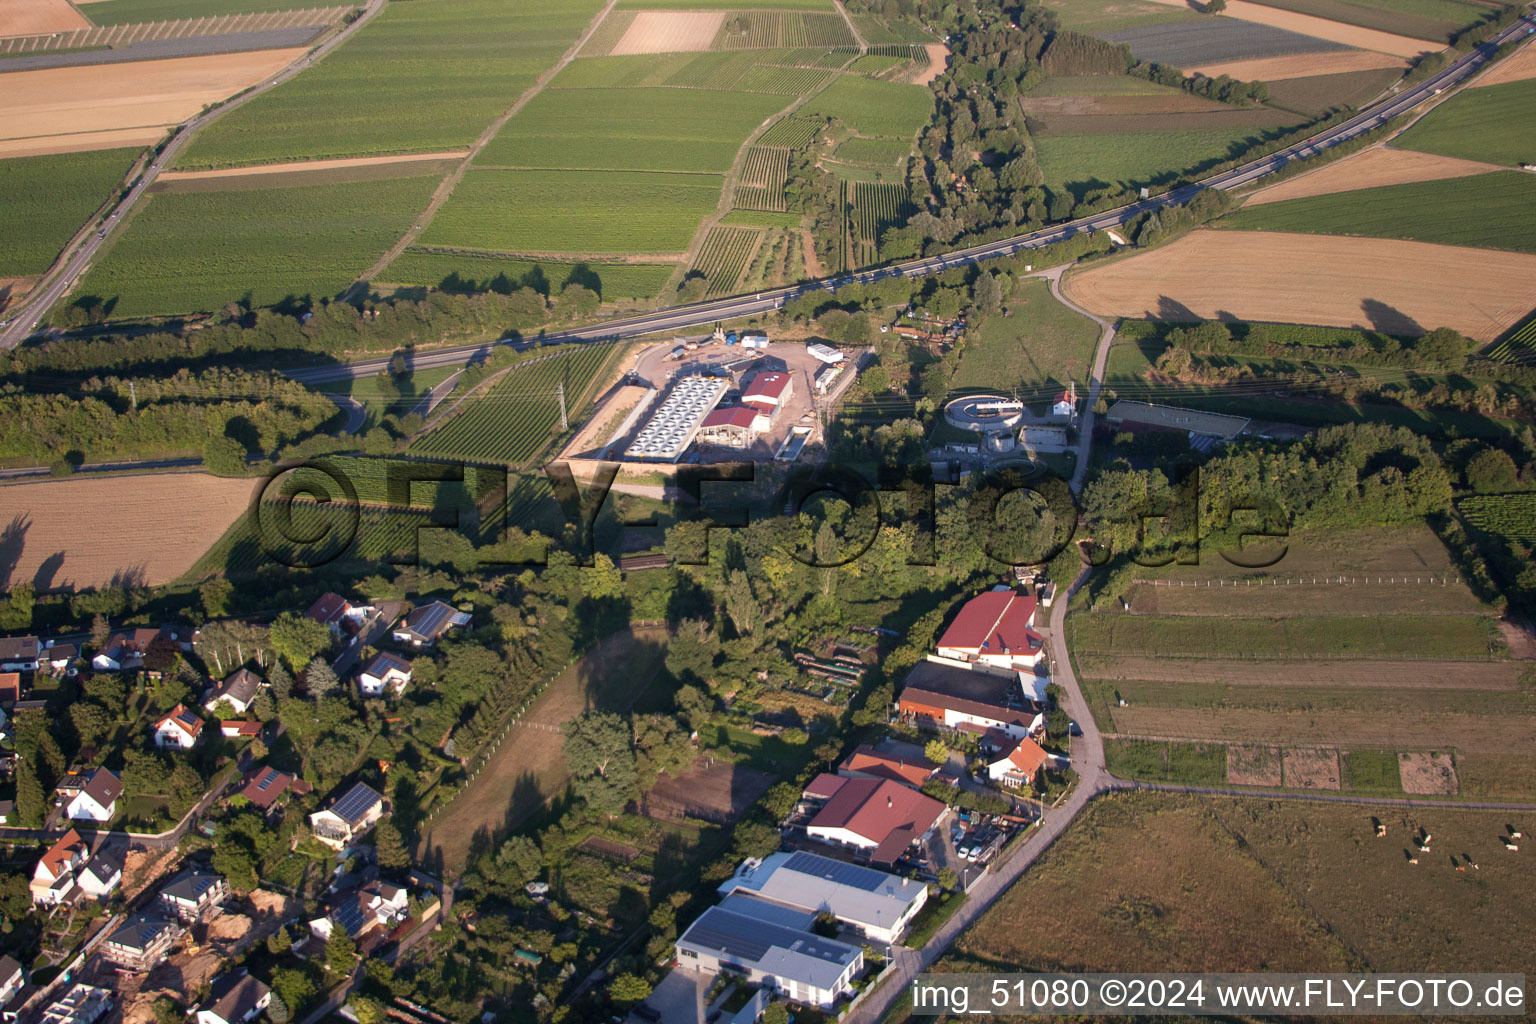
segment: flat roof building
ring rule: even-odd
[[[815,915],[826,911],[873,943],[888,945],[898,942],[929,897],[925,883],[803,851],[773,853],[766,858],[746,860],[732,877],[718,887],[719,893],[749,892],[770,901]]]
[[[1251,422],[1247,418],[1142,402],[1120,400],[1107,410],[1106,419],[1110,425],[1123,425],[1129,429],[1183,431],[1190,434],[1231,440],[1239,435]]]
[[[671,391],[625,451],[625,458],[646,461],[676,462],[692,443],[706,417],[716,406],[729,388],[729,382],[722,378],[703,376],[687,376],[676,380]]]

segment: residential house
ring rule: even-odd
[[[41,644],[36,636],[21,636],[17,637],[0,637],[0,672],[29,672],[38,670],[41,651]]]
[[[842,998],[852,995],[853,982],[864,969],[862,948],[818,935],[811,931],[817,914],[762,900],[748,893],[733,893],[718,905],[707,909],[676,941],[675,948],[680,967],[713,975],[725,974],[743,979],[748,983],[774,989],[793,1001],[832,1010]]]
[[[1074,382],[1067,390],[1059,394],[1055,399],[1051,407],[1051,417],[1070,420],[1076,415],[1077,399]]]
[[[259,736],[264,728],[264,723],[257,721],[238,719],[231,719],[220,722],[219,726],[221,735],[227,738],[253,738]]]
[[[13,705],[21,700],[22,694],[20,673],[15,671],[0,672],[0,704],[6,704]]]
[[[444,602],[434,601],[414,608],[394,628],[392,635],[396,641],[416,647],[431,646],[452,629],[468,626],[471,621],[470,614],[460,612]]]
[[[850,778],[872,778],[885,779],[919,788],[938,771],[939,766],[923,758],[915,757],[906,757],[881,750],[866,744],[858,747],[840,764],[838,774]]]
[[[326,626],[335,638],[339,639],[345,634],[350,635],[356,633],[374,610],[372,606],[360,605],[355,606],[336,593],[326,593],[313,604],[306,613],[307,617]]]
[[[212,987],[208,1003],[196,1011],[195,1024],[242,1024],[253,1019],[270,1004],[271,996],[269,987],[242,969],[237,973],[227,975],[215,981]]]
[[[384,798],[365,783],[358,782],[326,809],[312,813],[309,817],[311,828],[316,839],[338,850],[342,849],[370,828],[384,814]]]
[[[135,913],[120,924],[98,947],[99,955],[108,962],[128,971],[145,972],[160,964],[168,955],[171,948],[184,931],[180,925],[157,914],[147,913]]]
[[[53,906],[63,902],[75,888],[77,871],[89,857],[89,848],[76,830],[71,829],[44,854],[35,867],[33,877],[29,885],[34,906]]]
[[[269,766],[261,766],[251,773],[239,795],[264,812],[270,812],[288,792],[301,796],[311,791],[310,784],[291,774],[283,772]]]
[[[179,703],[170,713],[155,723],[154,728],[155,745],[160,749],[190,749],[198,742],[204,723],[196,713]]]
[[[108,769],[98,768],[83,776],[75,776],[82,781],[77,791],[73,793],[64,805],[64,812],[70,820],[80,821],[107,822],[116,814],[116,800],[122,795],[123,787],[119,777]]]
[[[227,677],[209,696],[203,706],[208,712],[215,712],[219,705],[227,705],[236,715],[243,715],[249,710],[264,682],[257,674],[242,666]]]
[[[1050,760],[1050,756],[1032,738],[1024,737],[1005,747],[1006,751],[1001,757],[987,765],[988,778],[1002,785],[1014,788],[1033,785],[1040,770]]]
[[[26,984],[25,975],[21,965],[9,955],[2,955],[0,959],[0,1008],[7,1007]]]
[[[930,656],[912,669],[898,698],[898,714],[908,722],[921,728],[958,730],[979,736],[994,728],[1020,739],[1027,734],[1039,709],[1033,699],[1026,703],[1022,690],[1021,673],[980,663],[968,663]]]
[[[156,901],[161,912],[180,921],[190,923],[201,919],[220,906],[230,893],[228,885],[222,875],[204,868],[189,866],[159,890]]]
[[[745,860],[732,877],[721,884],[717,890],[722,896],[741,889],[773,902],[794,907],[816,914],[829,913],[869,942],[884,946],[900,941],[929,896],[925,883],[803,851],[773,853],[765,858]]]
[[[1044,638],[1033,629],[1037,605],[1036,597],[1006,587],[1001,587],[969,599],[937,643],[936,652],[940,657],[963,662],[978,662],[1006,669],[1035,669],[1044,655]]]
[[[945,804],[904,785],[884,779],[822,775],[816,780],[818,792],[829,793],[825,804],[806,826],[807,836],[825,841],[852,847],[868,856],[874,864],[894,864],[913,844],[924,840],[948,810]]]
[[[52,672],[62,672],[69,668],[73,662],[80,657],[80,651],[77,645],[68,643],[48,647],[44,653],[43,660]]]
[[[38,1024],[93,1024],[109,1012],[114,1004],[111,990],[79,983],[72,985],[64,996],[48,1005],[42,1012]]]
[[[366,697],[378,697],[387,694],[397,698],[410,683],[412,674],[411,664],[397,655],[381,651],[370,660],[359,673],[358,682],[360,693]]]
[[[365,952],[382,944],[394,928],[409,917],[408,893],[402,888],[374,878],[358,887],[336,895],[331,901],[324,916],[311,920],[309,924],[311,933],[323,942],[328,940],[336,928],[340,928]]]
[[[4,825],[8,823],[9,819],[14,813],[14,801],[10,800],[0,800],[0,825]]]
[[[78,870],[76,878],[80,891],[94,899],[105,900],[120,886],[125,865],[125,858],[122,849],[103,846]]]
[[[92,667],[98,671],[130,671],[142,667],[144,655],[160,633],[158,629],[140,628],[131,631],[115,633],[92,659]]]

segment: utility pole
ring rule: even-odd
[[[132,411],[136,412],[136,389],[134,381],[130,380],[129,383],[131,399],[131,407]]]
[[[563,381],[557,385],[557,394],[559,405],[561,425],[562,432],[569,429]]]

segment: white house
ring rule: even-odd
[[[241,1024],[254,1018],[267,1008],[271,1000],[270,988],[263,983],[242,970],[238,973],[224,976],[213,984],[208,1003],[196,1011],[195,1024]]]
[[[1050,757],[1033,739],[1024,736],[1011,746],[1003,756],[987,765],[988,779],[1006,786],[1015,787],[1032,785],[1040,769],[1049,761]]]
[[[748,859],[716,890],[723,896],[737,891],[750,892],[763,899],[818,914],[826,911],[871,943],[887,946],[900,940],[928,899],[928,888],[923,882],[803,851],[775,853],[760,859]]]
[[[65,671],[81,654],[76,644],[67,643],[48,647],[44,653],[43,660],[53,672]]]
[[[107,822],[114,816],[116,800],[121,796],[123,786],[118,776],[105,768],[98,768],[87,777],[79,789],[65,805],[64,810],[67,817],[76,821]]]
[[[0,1007],[5,1007],[12,1000],[25,984],[25,975],[21,966],[18,962],[8,955],[2,955],[0,959]]]
[[[392,635],[396,641],[416,647],[430,646],[452,629],[468,626],[471,620],[470,614],[460,612],[444,602],[435,601],[413,608],[394,628]]]
[[[386,652],[379,652],[362,669],[358,678],[360,692],[366,697],[378,697],[387,694],[398,697],[410,683],[412,675],[411,664],[397,655]]]
[[[358,782],[328,808],[313,813],[309,816],[312,832],[317,840],[338,850],[342,849],[370,828],[384,814],[384,798],[365,783]]]
[[[1033,629],[1037,606],[1036,598],[1004,586],[978,595],[965,603],[954,621],[940,638],[936,647],[938,656],[960,661],[977,662],[1007,669],[1034,669],[1044,656],[1044,638]]]
[[[0,637],[0,671],[13,672],[36,671],[39,666],[41,646],[37,636]]]
[[[92,667],[99,671],[128,671],[142,667],[143,657],[149,646],[160,634],[159,630],[151,628],[139,628],[129,632],[113,634],[92,660]]]
[[[374,878],[353,890],[337,895],[324,916],[309,921],[310,932],[322,941],[328,941],[335,927],[342,927],[351,939],[356,940],[377,929],[391,929],[409,916],[409,899],[405,889]]]
[[[108,989],[77,983],[72,985],[64,995],[50,1003],[42,1010],[39,1024],[93,1024],[113,1008],[113,992]]]
[[[103,848],[91,857],[84,866],[79,869],[76,876],[77,884],[82,892],[96,899],[101,900],[108,898],[120,885],[125,862],[122,851]]]
[[[162,913],[184,922],[197,921],[219,906],[228,897],[230,890],[223,876],[207,869],[192,867],[183,871],[164,886],[157,895],[157,902]]]
[[[1070,420],[1075,416],[1076,412],[1077,399],[1075,391],[1075,382],[1073,382],[1067,390],[1058,395],[1051,407],[1051,413],[1052,417]]]
[[[161,749],[190,749],[198,742],[204,723],[196,713],[179,703],[170,713],[154,724],[155,745]]]
[[[355,633],[375,610],[372,606],[362,605],[353,605],[336,593],[326,593],[311,606],[306,613],[309,618],[327,626],[333,636],[339,639],[345,633],[350,634]]]
[[[89,857],[88,847],[77,831],[71,829],[46,852],[35,867],[29,889],[35,906],[52,906],[61,903],[75,887],[77,871]]]
[[[245,667],[241,667],[227,677],[223,681],[209,696],[204,705],[205,709],[212,712],[221,704],[225,704],[236,714],[243,714],[247,712],[264,683],[259,676]]]

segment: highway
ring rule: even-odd
[[[240,95],[186,122],[155,156],[129,190],[106,216],[103,224],[89,223],[71,242],[72,255],[49,274],[24,304],[13,310],[7,326],[0,330],[0,349],[13,349],[31,335],[44,315],[68,293],[115,230],[126,221],[128,212],[145,194],[158,175],[168,168],[196,131],[253,98],[287,81],[342,43],[383,9],[385,0],[368,0],[367,6],[357,18],[308,54]]]
[[[1369,108],[1350,119],[1274,153],[1157,196],[1088,217],[935,256],[852,273],[837,278],[662,310],[510,342],[521,346],[579,341],[611,341],[772,312],[798,296],[855,282],[865,284],[893,276],[917,277],[1046,246],[1080,234],[1121,226],[1146,212],[1184,203],[1204,188],[1226,191],[1248,186],[1300,159],[1311,157],[1369,132],[1464,81],[1490,60],[1500,45],[1528,34],[1536,24],[1536,16],[1526,15],[1427,80]],[[376,374],[388,368],[389,355],[340,365],[287,370],[288,375],[302,383],[313,384]],[[417,353],[409,364],[415,369],[458,364],[486,350],[486,345],[478,344]]]

